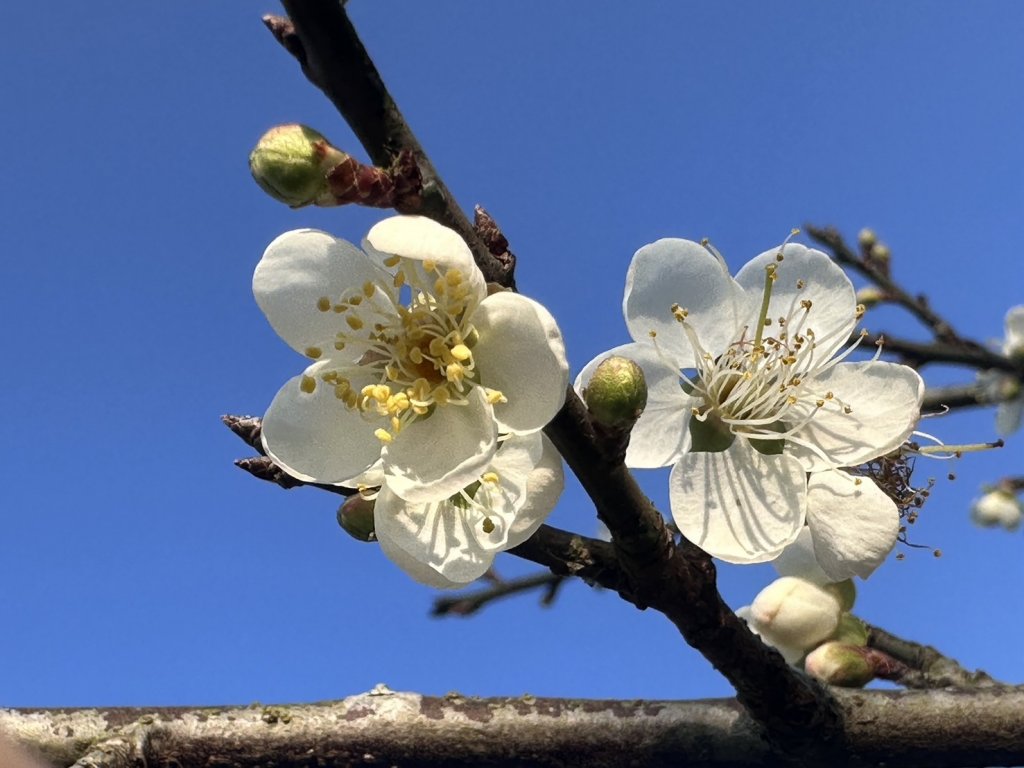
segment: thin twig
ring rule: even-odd
[[[489,604],[507,597],[537,589],[545,589],[540,603],[546,607],[552,605],[558,590],[567,577],[549,572],[543,572],[520,578],[498,581],[487,587],[473,590],[450,596],[436,597],[430,615],[438,617],[452,615],[463,617],[471,616]]]

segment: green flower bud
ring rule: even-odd
[[[882,262],[888,262],[891,257],[891,251],[889,247],[883,243],[877,241],[869,250],[870,257],[875,260]]]
[[[628,428],[633,424],[644,410],[647,400],[647,385],[641,368],[633,361],[623,357],[613,356],[606,359],[599,364],[583,393],[583,398],[594,419],[601,425],[614,428]]]
[[[251,172],[258,185],[272,197],[294,208],[317,203],[329,203],[333,198],[328,188],[326,173],[339,164],[347,156],[334,147],[317,131],[299,124],[286,124],[271,129],[261,137],[249,158]]]
[[[858,234],[858,242],[861,248],[865,250],[871,249],[877,243],[877,236],[875,232],[868,228],[862,228]]]
[[[804,665],[808,674],[828,684],[845,687],[862,687],[875,678],[874,666],[869,659],[865,649],[838,642],[829,642],[818,647],[806,657]]]
[[[374,522],[374,501],[366,499],[360,494],[356,493],[348,498],[337,510],[337,521],[341,528],[354,538],[360,541],[368,542],[376,540]]]
[[[866,624],[861,620],[855,616],[849,613],[844,613],[840,618],[839,625],[836,631],[832,636],[832,640],[848,645],[861,647],[866,646],[868,637],[868,632]]]

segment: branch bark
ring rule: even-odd
[[[54,765],[99,768],[136,768],[140,766],[212,766],[293,768],[389,765],[417,768],[457,766],[585,766],[599,768],[627,765],[711,767],[762,766],[776,764],[757,724],[731,699],[684,702],[567,700],[531,697],[480,699],[451,694],[442,698],[392,692],[379,685],[373,692],[315,705],[140,709],[0,710],[0,731]],[[900,692],[896,691],[835,692],[846,723],[845,740],[849,766],[956,768],[963,765],[1024,764],[1024,690],[991,688],[971,691]]]

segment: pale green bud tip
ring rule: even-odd
[[[866,308],[870,308],[879,304],[885,299],[885,294],[877,288],[872,286],[866,286],[857,291],[856,296],[857,303],[862,305]]]
[[[891,251],[889,247],[883,243],[879,242],[871,246],[870,251],[870,256],[877,261],[888,262],[891,257]]]
[[[865,649],[839,642],[829,642],[820,646],[807,655],[805,662],[805,669],[808,674],[828,684],[845,687],[862,687],[875,678],[874,666],[869,659]]]
[[[858,244],[864,249],[869,249],[877,243],[877,236],[875,232],[868,228],[862,228],[858,234]]]
[[[337,520],[340,527],[357,540],[367,542],[376,540],[374,522],[374,501],[366,499],[357,493],[350,497],[337,509]]]
[[[249,158],[250,169],[254,178],[261,188],[274,198],[292,207],[299,207],[319,202],[329,195],[326,173],[346,156],[331,145],[319,132],[300,124],[288,124],[272,128],[261,137]]]
[[[645,408],[647,401],[647,385],[641,368],[633,361],[624,357],[612,356],[601,362],[596,369],[583,394],[584,401],[596,421],[603,425],[611,427],[627,427],[633,424]]]
[[[857,592],[856,587],[852,579],[827,584],[824,588],[832,593],[839,602],[841,610],[845,611],[849,611],[853,609],[855,603]]]
[[[853,646],[866,646],[868,641],[868,633],[867,626],[863,621],[849,613],[844,613],[840,619],[838,628],[832,637],[832,640]]]

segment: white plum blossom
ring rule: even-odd
[[[262,435],[267,454],[289,473],[305,481],[349,485],[380,459],[388,491],[414,504],[448,498],[477,480],[493,459],[500,434],[528,434],[542,429],[562,405],[569,374],[561,333],[550,313],[538,303],[512,292],[489,293],[467,245],[457,233],[424,217],[396,216],[375,225],[366,237],[363,250],[321,231],[306,229],[285,233],[270,243],[252,278],[254,295],[273,328],[290,346],[313,361],[303,373],[283,385],[264,416]]]
[[[1024,516],[1024,506],[1013,491],[1005,488],[995,488],[988,491],[973,502],[971,510],[972,520],[977,524],[984,527],[1000,526],[1012,531],[1019,527]]]
[[[523,436],[510,436],[502,441],[490,464],[477,480],[448,498],[418,504],[403,500],[385,485],[376,497],[374,509],[375,534],[384,553],[416,580],[437,588],[458,588],[484,575],[499,552],[515,547],[533,534],[553,508],[562,491],[564,482],[561,460],[554,446],[538,432]]]
[[[670,502],[673,518],[684,535],[713,556],[733,563],[756,563],[776,558],[807,524],[818,561],[835,581],[870,573],[890,551],[898,535],[899,517],[895,504],[868,479],[855,478],[839,469],[858,465],[897,449],[911,433],[919,418],[924,386],[919,374],[905,366],[878,361],[844,362],[856,345],[848,342],[863,312],[848,276],[823,253],[791,242],[756,257],[731,278],[721,257],[709,247],[687,240],[662,239],[638,250],[629,268],[623,305],[626,324],[635,342],[612,349],[589,363],[577,380],[577,389],[585,385],[596,366],[610,354],[631,358],[643,368],[648,387],[648,405],[633,430],[625,461],[633,468],[671,466]]]
[[[1024,390],[1019,379],[1013,375],[994,370],[982,372],[978,377],[983,390],[990,399],[999,401],[996,416],[996,430],[999,435],[1004,437],[1012,434],[1020,428],[1024,414]],[[1024,361],[1024,304],[1010,309],[1005,316],[1005,336],[1001,346],[1002,353],[1011,360]]]

